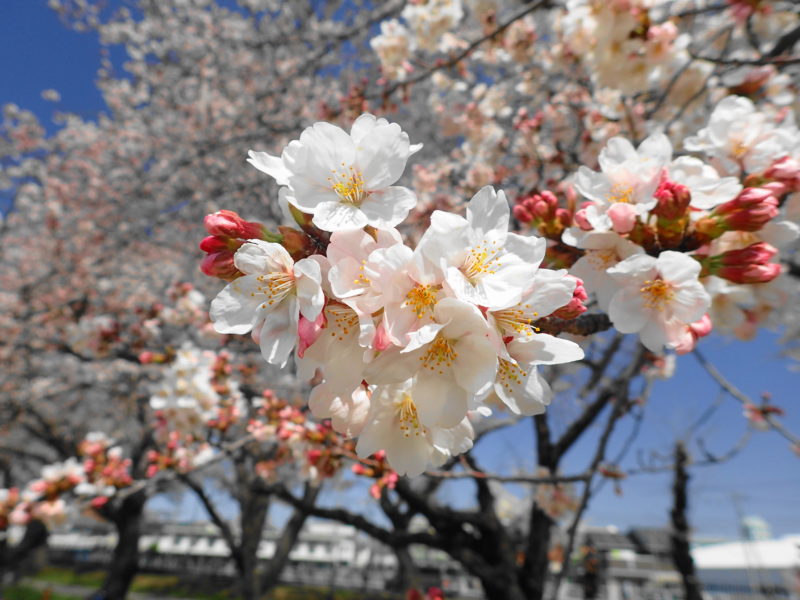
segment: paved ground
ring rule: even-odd
[[[93,588],[82,586],[53,583],[34,579],[22,579],[21,584],[43,591],[49,589],[56,593],[71,596],[82,598],[89,598],[96,590]],[[132,592],[127,595],[128,600],[194,600],[190,598],[181,598],[173,596],[160,596],[147,593]]]

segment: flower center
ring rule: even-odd
[[[406,299],[403,305],[405,307],[410,307],[416,314],[419,319],[427,315],[432,317],[433,309],[437,302],[439,293],[442,288],[438,285],[428,285],[418,284],[410,289],[406,295]]]
[[[295,283],[294,274],[281,271],[276,271],[263,275],[259,275],[256,279],[258,283],[257,287],[258,291],[266,295],[268,299],[260,307],[264,308],[280,302],[294,289]]]
[[[337,195],[343,203],[359,207],[368,194],[366,193],[363,175],[351,165],[346,171],[342,163],[342,168],[339,172],[335,169],[331,170],[332,174],[328,179],[332,189]]]
[[[494,274],[499,264],[499,254],[501,249],[497,246],[497,242],[488,243],[484,242],[471,249],[468,254],[461,269],[462,272],[473,285],[486,274]]]
[[[520,386],[529,374],[516,363],[500,358],[498,367],[497,378],[498,381],[508,393],[512,393],[515,386]]]
[[[438,336],[429,346],[426,352],[420,359],[423,368],[442,374],[445,367],[451,367],[458,356],[458,353],[453,348],[454,341],[446,339]]]
[[[330,304],[327,308],[329,318],[327,326],[330,330],[330,335],[341,341],[353,331],[358,332],[358,316],[356,312],[349,307],[337,304]]]
[[[674,296],[674,289],[672,284],[662,279],[657,279],[653,280],[646,280],[640,290],[640,292],[644,297],[645,306],[652,309],[663,310],[666,304],[671,301]]]
[[[534,311],[530,311],[530,305],[519,306],[497,311],[492,313],[499,326],[505,331],[512,331],[522,335],[530,336],[535,332],[540,332],[539,328],[532,325],[533,321],[533,317],[537,317],[538,313]]]
[[[416,406],[410,394],[404,393],[399,401],[396,402],[396,413],[401,431],[406,438],[410,437],[412,434],[417,437],[423,434],[424,430],[421,426],[419,420]]]
[[[623,184],[614,184],[609,192],[606,196],[606,200],[610,203],[631,203],[633,194],[633,190],[632,186],[627,186]]]

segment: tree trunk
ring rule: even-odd
[[[686,600],[702,600],[701,587],[695,571],[694,563],[690,552],[689,535],[689,526],[687,517],[688,499],[687,491],[689,478],[686,468],[688,457],[683,443],[679,442],[675,449],[675,476],[673,486],[673,506],[671,512],[672,529],[671,534],[671,543],[672,557],[675,567],[681,575]]]
[[[2,583],[6,573],[10,571],[18,571],[28,557],[38,548],[46,544],[49,534],[45,525],[39,519],[33,519],[28,524],[22,539],[15,547],[8,546],[5,538],[0,547],[0,597],[2,597]],[[15,572],[14,579],[18,579],[18,575]]]
[[[133,579],[138,571],[139,543],[143,518],[143,511],[147,498],[146,491],[142,490],[125,498],[119,507],[108,516],[114,523],[117,529],[118,539],[106,577],[100,592],[105,600],[123,600],[126,596]]]
[[[543,600],[549,571],[549,552],[553,522],[551,518],[534,504],[531,511],[530,528],[528,536],[528,544],[524,563],[519,572],[519,582],[529,600]]]
[[[266,566],[260,579],[262,593],[271,590],[279,581],[280,575],[289,559],[289,555],[297,540],[311,509],[315,503],[321,488],[311,483],[306,483],[304,489],[303,502],[302,506],[295,507],[294,513],[286,524],[276,545],[275,552]]]
[[[259,598],[262,592],[259,584],[258,565],[258,558],[257,553],[262,537],[270,502],[269,496],[260,495],[249,489],[241,500],[240,507],[240,518],[241,536],[239,545],[241,560],[239,565],[240,571],[240,595],[243,600],[255,600]]]
[[[393,550],[398,562],[397,566],[398,568],[397,572],[393,578],[387,582],[387,589],[391,591],[402,592],[411,589],[417,589],[421,584],[420,575],[407,546],[393,547]]]

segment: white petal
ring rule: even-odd
[[[290,271],[294,261],[284,247],[277,243],[268,242],[261,240],[249,240],[240,247],[234,255],[234,264],[239,270],[248,275],[260,275],[277,271]]]
[[[361,209],[365,215],[369,224],[379,229],[388,229],[394,227],[404,220],[417,203],[417,198],[413,191],[407,188],[399,186],[392,186],[370,194],[361,205]]]
[[[365,214],[356,206],[336,201],[327,201],[319,204],[314,212],[313,223],[319,228],[325,231],[333,232],[348,229],[360,229],[368,224],[368,220]]]
[[[210,316],[216,331],[220,333],[231,334],[243,334],[249,332],[254,326],[260,315],[259,307],[264,298],[263,294],[257,293],[255,276],[244,276],[230,283],[211,301]]]
[[[471,226],[477,233],[479,237],[485,237],[489,231],[501,231],[504,236],[508,229],[510,210],[504,192],[497,193],[492,186],[488,185],[480,189],[472,198],[467,206],[467,220]]]
[[[294,271],[296,279],[296,289],[300,312],[306,318],[313,321],[318,317],[324,305],[324,297],[321,286],[321,270],[318,262],[309,258],[298,260],[294,267]]]
[[[292,174],[284,164],[282,159],[278,157],[270,155],[265,152],[258,152],[250,150],[248,154],[249,157],[247,161],[259,170],[269,175],[275,179],[278,185],[285,186],[289,185],[289,176]]]

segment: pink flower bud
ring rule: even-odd
[[[705,337],[711,333],[713,326],[709,315],[705,314],[701,319],[688,325],[688,326],[692,333],[697,338]]]
[[[769,262],[777,253],[777,249],[770,245],[764,242],[759,242],[750,245],[743,249],[728,251],[714,258],[719,258],[721,265],[728,266],[741,266],[753,264],[763,265]]]
[[[533,216],[526,207],[522,204],[518,204],[513,207],[512,212],[514,217],[519,221],[523,223],[529,223],[533,220]]]
[[[549,219],[551,212],[551,206],[545,201],[541,199],[535,201],[533,207],[533,211],[534,215],[541,219]]]
[[[562,208],[558,208],[555,213],[555,217],[558,222],[565,227],[569,227],[572,222],[572,216],[569,210]]]
[[[139,354],[138,359],[141,364],[149,364],[153,361],[154,353],[150,351],[144,351]]]
[[[311,321],[302,315],[300,315],[298,323],[298,348],[297,353],[300,358],[303,358],[306,349],[312,345],[320,336],[327,323],[327,321],[323,310],[315,321]]]
[[[575,214],[573,219],[575,224],[581,229],[585,231],[592,231],[593,227],[586,216],[586,209],[581,207]]]
[[[392,345],[391,341],[384,325],[383,320],[376,328],[375,334],[373,338],[372,345],[373,348],[378,351],[383,351]]]
[[[200,242],[199,246],[201,250],[209,254],[223,251],[231,249],[226,239],[215,236],[207,236]]]
[[[584,313],[587,309],[584,303],[588,300],[588,296],[582,280],[573,276],[567,276],[576,281],[576,286],[573,292],[573,296],[569,303],[555,311],[551,316],[563,319],[573,319]]]
[[[263,226],[258,223],[245,221],[237,213],[227,210],[223,210],[207,215],[204,220],[204,224],[207,230],[212,236],[237,238],[240,239],[260,239],[263,231]]]
[[[770,167],[765,171],[764,176],[784,184],[788,191],[800,191],[800,160],[793,157],[787,156],[778,160]]]
[[[726,279],[735,283],[749,284],[758,283],[765,283],[771,281],[780,275],[782,271],[781,265],[776,263],[771,263],[767,264],[753,264],[742,266],[722,266],[716,271],[716,275]]]
[[[747,188],[741,192],[737,198],[718,206],[712,211],[711,216],[717,218],[717,229],[735,231],[757,231],[778,214],[778,201],[769,189],[760,188]]]
[[[231,281],[243,274],[236,268],[233,258],[235,253],[228,251],[224,251],[207,255],[203,260],[201,264],[201,269],[203,273],[209,276]]]
[[[671,221],[679,219],[685,215],[691,201],[691,193],[687,187],[667,179],[662,182],[654,195],[658,202],[656,206],[651,212],[658,216]]]
[[[621,202],[617,202],[608,209],[607,214],[612,222],[612,227],[615,232],[622,234],[631,232],[635,226],[637,215],[636,210],[633,205]]]

